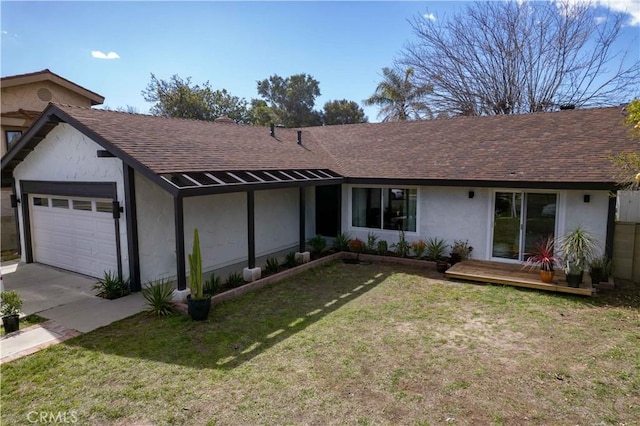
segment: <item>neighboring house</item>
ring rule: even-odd
[[[17,141],[50,102],[54,102],[86,107],[102,104],[104,98],[46,69],[38,72],[4,77],[0,79],[1,95],[1,137],[0,152],[3,156]],[[1,244],[2,250],[17,250],[18,246],[15,209],[11,207],[10,196],[12,192],[10,185],[10,176],[3,175],[2,179],[1,212]]]
[[[237,125],[223,119],[211,122],[164,118],[51,104],[8,155],[2,158],[2,172],[13,173],[18,200],[23,262],[40,262],[98,277],[109,269],[130,277],[134,288],[159,277],[176,277],[180,289],[186,288],[186,259],[195,227],[199,230],[205,272],[231,266],[255,267],[257,257],[292,249],[303,251],[306,240],[317,233],[331,237],[343,231],[365,240],[371,231],[391,244],[398,240],[400,226],[410,241],[431,237],[468,240],[475,259],[521,262],[532,245],[547,234],[558,235],[579,225],[589,228],[604,243],[600,250],[611,250],[616,200],[609,195],[616,185],[610,154],[633,151],[637,145],[623,124],[624,112],[622,107],[551,112],[508,116],[474,117],[395,123],[360,124],[304,128],[300,131]]]

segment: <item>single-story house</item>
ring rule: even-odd
[[[257,257],[292,249],[304,252],[305,241],[316,234],[334,236],[343,231],[366,241],[369,232],[391,243],[397,242],[401,228],[409,241],[437,237],[449,242],[468,239],[474,259],[522,262],[531,246],[547,234],[558,235],[581,225],[591,230],[602,242],[601,250],[611,250],[616,200],[610,196],[616,186],[611,154],[638,150],[624,122],[624,107],[567,110],[523,115],[455,118],[423,121],[343,125],[292,129],[244,126],[223,118],[210,122],[168,118],[51,104],[2,161],[2,171],[14,176],[24,262],[39,262],[98,277],[110,269],[130,278],[135,290],[143,283],[162,277],[176,278],[179,290],[186,288],[187,260],[194,228],[198,228],[205,272],[237,264],[254,269]]]

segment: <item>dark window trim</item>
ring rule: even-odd
[[[11,150],[13,146],[16,146],[16,142],[24,135],[24,130],[20,129],[5,129],[5,146],[7,151]],[[11,143],[9,136],[9,133],[19,133],[20,135]]]

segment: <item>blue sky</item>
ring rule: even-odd
[[[275,74],[285,77],[306,72],[319,81],[322,94],[315,102],[319,110],[328,100],[349,99],[359,103],[373,93],[381,78],[381,69],[392,64],[407,41],[414,39],[408,19],[429,12],[436,20],[465,6],[464,2],[420,1],[394,2],[365,1],[351,2],[306,1],[296,2],[221,2],[217,1],[183,2],[22,2],[1,1],[0,6],[2,35],[0,72],[4,76],[26,73],[48,68],[56,73],[104,96],[106,105],[111,108],[132,106],[145,114],[152,105],[144,101],[141,92],[149,82],[152,71],[159,79],[167,79],[174,74],[192,78],[193,83],[209,82],[214,89],[227,89],[231,94],[248,99],[257,97],[256,82]],[[621,42],[626,47],[640,32],[640,0],[620,0],[614,5],[630,4],[636,16],[630,15]],[[369,107],[364,109],[371,121],[377,121],[377,108]],[[101,59],[112,51],[116,59]]]

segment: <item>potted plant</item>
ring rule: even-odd
[[[591,278],[592,285],[596,285],[602,282],[608,282],[611,272],[612,264],[610,259],[606,256],[602,256],[592,260],[589,266],[589,270]]]
[[[455,240],[451,250],[450,256],[450,260],[451,266],[463,260],[468,259],[473,249],[474,248],[468,245],[468,240]]]
[[[190,268],[189,281],[190,293],[187,297],[188,307],[188,312],[192,319],[198,321],[207,320],[211,306],[211,298],[204,295],[204,290],[202,268],[202,262],[197,227],[194,231],[193,248],[192,253],[188,255],[188,259]]]
[[[546,240],[539,242],[526,260],[526,265],[532,269],[535,268],[539,268],[541,281],[545,283],[551,283],[554,275],[554,268],[560,265],[560,258],[554,255],[554,239],[552,236],[548,236]]]
[[[0,303],[0,311],[2,315],[2,320],[5,331],[7,334],[19,330],[19,314],[23,304],[23,302],[16,290],[11,291],[4,291],[0,293],[1,302]]]
[[[448,267],[448,263],[445,257],[445,253],[448,246],[444,239],[434,238],[427,239],[425,248],[426,254],[426,259],[436,262],[436,270],[439,272],[444,273]]]
[[[567,284],[571,287],[578,287],[582,282],[584,268],[596,257],[597,243],[596,238],[588,231],[582,227],[578,227],[573,230],[561,236],[558,241],[562,257],[563,268],[566,275]]]

